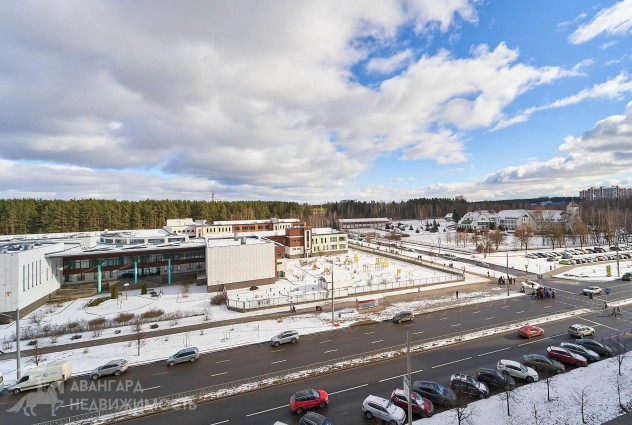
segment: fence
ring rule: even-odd
[[[143,416],[182,408],[192,404],[207,402],[276,385],[300,380],[404,356],[406,352],[406,344],[394,346],[291,369],[278,373],[268,374],[161,397],[146,405],[144,400],[140,406],[131,404],[120,408],[96,411],[74,416],[39,423],[35,425],[60,425],[64,424],[91,425],[115,423]],[[516,329],[522,325],[558,320],[586,312],[586,309],[569,309],[550,314],[544,314],[514,322],[507,322],[489,327],[482,327],[420,340],[412,341],[410,345],[412,354],[468,340]]]

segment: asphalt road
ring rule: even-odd
[[[546,278],[544,285],[555,287],[558,295],[555,300],[532,300],[528,295],[417,316],[414,323],[398,325],[388,322],[303,336],[298,344],[274,348],[265,343],[202,355],[198,362],[168,368],[162,361],[132,368],[119,378],[108,378],[93,382],[87,377],[76,377],[66,382],[64,394],[58,395],[63,404],[57,411],[55,418],[77,415],[97,406],[110,407],[135,400],[159,398],[171,394],[306,366],[312,364],[403,344],[408,330],[413,341],[502,324],[578,306],[587,307],[591,302],[580,293],[586,284]],[[194,423],[215,423],[211,421],[200,422],[197,411],[209,417],[217,417],[217,421],[229,420],[233,423],[247,423],[254,415],[243,418],[244,408],[230,405],[235,399],[256,411],[266,411],[264,423],[273,423],[275,419],[268,420],[267,415],[281,418],[287,409],[287,398],[297,389],[308,386],[322,387],[334,393],[329,408],[339,417],[334,423],[358,423],[353,421],[345,422],[343,416],[358,412],[363,398],[370,393],[388,396],[396,384],[394,380],[387,385],[371,383],[370,377],[393,377],[401,367],[402,360],[382,363],[299,383],[292,384],[202,405],[194,411],[160,415],[147,420],[172,421],[171,415],[198,418]],[[516,345],[516,335],[508,334],[456,345],[413,356],[419,365],[445,363],[469,357],[464,363],[469,368],[461,371],[473,371],[478,365],[469,366],[485,356],[479,354],[494,350],[503,342]],[[40,406],[35,409],[36,418],[5,412],[21,398],[5,392],[0,397],[0,423],[27,424],[52,419],[50,407]],[[598,312],[585,316],[587,323],[602,327],[604,335],[623,329],[629,316],[626,312],[622,318],[602,317],[605,313]],[[632,283],[619,281],[607,283],[612,289],[611,300],[632,297]],[[547,324],[547,336],[553,332],[565,334],[568,320]],[[509,345],[499,347],[513,356],[515,347]],[[448,376],[427,377],[447,384]],[[179,349],[165,347],[165,358]],[[216,414],[231,411],[226,420]],[[603,301],[594,299],[594,306],[599,307]],[[284,409],[269,410],[275,406],[284,406]],[[519,285],[513,285],[510,290],[516,291]],[[232,407],[211,407],[226,404]],[[349,401],[340,403],[337,398]],[[285,422],[291,423],[291,416]]]

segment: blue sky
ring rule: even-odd
[[[632,185],[632,0],[591,2],[571,0],[518,2],[452,0],[368,1],[184,1],[76,1],[23,2],[3,3],[0,18],[0,174],[0,196],[7,198],[206,199],[238,200],[243,199],[282,200],[317,203],[347,199],[397,201],[413,198],[465,196],[469,201],[546,196],[574,196],[589,186]]]

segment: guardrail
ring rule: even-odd
[[[39,423],[35,425],[60,425],[64,424],[91,425],[114,423],[170,410],[184,409],[189,406],[284,383],[296,381],[400,357],[406,355],[406,345],[402,344],[390,347],[291,369],[278,373],[267,374],[175,394],[149,400],[140,400],[136,403],[112,409],[94,411],[79,415]],[[508,331],[526,324],[533,324],[557,320],[591,311],[587,309],[575,309],[569,308],[553,313],[544,314],[513,322],[507,322],[489,327],[482,327],[435,337],[412,341],[410,345],[413,354],[460,342]]]

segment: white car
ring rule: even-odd
[[[597,295],[602,293],[602,289],[600,287],[596,286],[590,286],[582,290],[583,295],[591,295],[589,294]]]
[[[393,404],[392,401],[377,396],[369,395],[364,401],[362,405],[362,410],[368,419],[376,418],[391,424],[403,425],[405,423],[406,415],[403,409]]]
[[[589,326],[580,324],[572,324],[568,329],[569,334],[573,337],[578,338],[583,338],[587,336],[595,336],[595,329]]]
[[[537,372],[533,369],[529,367],[525,366],[520,363],[515,361],[502,359],[498,362],[497,366],[497,370],[502,373],[507,374],[515,378],[523,379],[530,383],[534,382],[539,380],[539,376]]]

